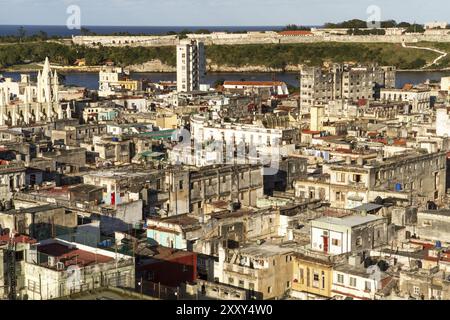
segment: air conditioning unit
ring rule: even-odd
[[[48,266],[53,267],[55,266],[56,262],[56,258],[54,257],[49,256],[48,259]]]

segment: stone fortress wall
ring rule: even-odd
[[[191,39],[195,39],[203,41],[205,45],[222,45],[245,44],[282,44],[305,43],[334,42],[357,43],[400,43],[404,42],[408,43],[427,42],[450,42],[450,30],[446,29],[442,30],[431,30],[422,34],[418,33],[402,34],[370,35],[349,35],[333,34],[319,30],[313,31],[311,35],[295,36],[286,36],[273,31],[240,33],[234,33],[217,32],[209,34],[188,34],[187,37]],[[75,36],[71,39],[75,44],[91,46],[96,45],[100,43],[104,46],[147,46],[151,47],[166,46],[175,46],[178,42],[178,38],[175,34],[168,36]]]

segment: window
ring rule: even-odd
[[[350,286],[352,287],[356,287],[357,283],[357,279],[353,277],[350,277],[350,281],[348,282],[350,282]]]
[[[183,190],[183,182],[181,179],[179,182],[179,189],[182,190]]]
[[[335,174],[337,175],[337,181],[340,182],[345,182],[345,173],[339,173]]]
[[[361,246],[362,244],[362,237],[360,236],[356,238],[356,246]]]
[[[300,284],[304,284],[304,271],[301,267],[299,270],[300,272],[299,274]]]
[[[320,279],[319,277],[319,273],[315,272],[314,271],[313,277],[313,281],[312,286],[316,288],[319,288],[319,283]]]
[[[249,283],[249,290],[252,290],[252,292],[255,288],[254,283]]]
[[[371,290],[371,282],[369,281],[365,281],[365,290],[370,292]]]
[[[339,239],[332,239],[332,245],[335,246],[339,246],[340,244],[340,243]]]
[[[291,281],[287,281],[286,286],[286,288],[290,288],[291,283],[289,282]]]
[[[413,289],[414,294],[416,295],[420,295],[420,287],[414,286]]]
[[[345,194],[342,192],[336,192],[336,197],[335,195],[336,201],[342,202],[345,202]]]
[[[244,281],[243,280],[239,280],[239,287],[244,287],[245,285]]]
[[[272,293],[272,288],[270,285],[267,290],[268,293]]]
[[[343,284],[344,282],[344,275],[342,274],[338,274],[337,277],[337,281],[339,284]]]
[[[357,183],[361,182],[361,175],[357,174],[354,174],[353,177],[353,181]]]

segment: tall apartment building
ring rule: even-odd
[[[379,87],[390,87],[395,86],[395,68],[391,67],[351,67],[338,64],[334,64],[326,69],[318,67],[303,67],[300,73],[300,104],[302,112],[309,112],[310,107],[316,105],[324,105],[331,101],[342,100],[353,101],[357,101],[361,99],[374,99],[378,94]]]
[[[206,62],[204,44],[196,40],[182,40],[179,45],[177,45],[177,92],[189,92],[199,90],[201,83],[206,72]]]

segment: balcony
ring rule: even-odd
[[[365,182],[358,182],[352,181],[348,181],[348,185],[352,187],[362,188],[366,188],[366,186]]]
[[[244,266],[241,266],[237,264],[224,263],[224,271],[232,273],[237,274],[242,277],[246,277],[250,279],[260,279],[267,278],[269,275],[269,269],[256,269]]]

